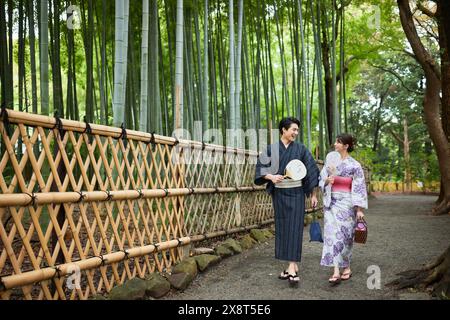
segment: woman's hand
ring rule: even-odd
[[[364,216],[364,214],[362,210],[361,209],[357,209],[356,216],[357,220],[362,220]]]
[[[271,181],[275,184],[279,183],[279,182],[283,181],[284,177],[285,176],[279,175],[275,175],[269,174],[265,176],[265,178]]]
[[[329,185],[328,184],[332,185],[334,184],[334,180],[335,180],[334,176],[329,176],[325,181],[325,185]]]

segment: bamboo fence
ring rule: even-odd
[[[273,211],[270,197],[263,187],[255,186],[253,181],[257,152],[226,147],[153,134],[26,113],[5,109],[0,126],[1,137],[0,180],[0,299],[86,299],[98,293],[108,292],[115,286],[135,277],[143,278],[153,272],[170,272],[172,266],[186,255],[183,247],[198,241],[256,228],[273,222]],[[81,280],[78,286],[69,288],[66,281],[78,270]]]

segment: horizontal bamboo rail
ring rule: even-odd
[[[23,206],[36,205],[91,202],[100,201],[148,199],[153,198],[175,197],[196,194],[231,193],[260,191],[265,190],[265,187],[257,186],[252,187],[228,187],[206,188],[180,188],[158,189],[120,190],[122,191],[92,191],[70,192],[58,192],[36,193],[29,194],[25,193],[0,195],[0,207]]]
[[[100,266],[109,265],[133,258],[148,255],[159,250],[165,250],[177,247],[181,244],[186,245],[190,242],[190,237],[184,237],[182,238],[161,243],[138,247],[94,257],[59,265],[55,267],[50,267],[32,271],[22,274],[7,276],[0,278],[0,290],[11,289],[16,287],[20,287],[47,280],[52,279],[56,277],[60,278],[68,275],[70,270],[74,271],[74,266],[81,271],[87,270],[100,267]]]
[[[175,137],[170,137],[127,129],[126,128],[127,139],[149,143],[153,142],[158,144],[177,145],[188,148],[200,150],[211,151],[222,153],[235,153],[245,155],[257,156],[259,152],[237,148],[232,148],[224,146],[184,139],[178,139]],[[21,123],[28,126],[40,127],[44,128],[53,129],[58,121],[55,117],[26,113],[14,110],[6,109],[8,114],[9,123]],[[88,124],[91,129],[93,135],[99,135],[107,137],[118,138],[122,136],[122,129],[103,125],[93,124]],[[61,123],[61,129],[74,132],[85,133],[87,129],[87,124],[82,122],[64,119],[60,119]]]

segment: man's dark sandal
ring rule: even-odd
[[[298,286],[299,282],[299,277],[297,273],[295,275],[289,274],[288,279],[289,285],[290,287],[294,287]]]
[[[284,270],[281,275],[278,276],[279,279],[283,280],[287,280],[289,277],[289,272],[288,274],[287,270]]]

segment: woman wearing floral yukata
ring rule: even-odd
[[[334,267],[334,274],[328,279],[331,284],[337,284],[342,280],[348,280],[352,275],[350,264],[352,256],[353,240],[356,221],[364,217],[363,209],[367,209],[367,193],[363,169],[359,163],[348,154],[354,150],[355,140],[350,134],[339,134],[334,145],[337,157],[336,167],[330,164],[328,158],[333,158],[327,156],[327,160],[320,174],[319,185],[324,194],[324,243],[322,257],[320,265]],[[343,269],[341,274],[339,269]]]

